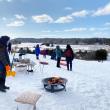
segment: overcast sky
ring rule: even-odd
[[[0,0],[0,36],[4,35],[8,35],[12,38],[21,37],[25,37],[44,38],[75,38],[79,38],[102,37],[106,38],[104,37],[110,38],[110,0]]]

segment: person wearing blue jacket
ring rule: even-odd
[[[35,49],[36,59],[39,59],[40,49],[39,44],[37,44]]]

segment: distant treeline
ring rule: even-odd
[[[51,44],[64,44],[79,45],[83,45],[84,43],[84,45],[99,44],[103,44],[110,45],[110,38],[38,38],[40,39],[34,38],[15,38],[17,39],[13,39],[10,41],[14,44],[27,43],[27,42],[34,43],[44,43],[48,44],[46,43]]]

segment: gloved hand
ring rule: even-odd
[[[6,72],[6,76],[10,76],[10,66],[8,65],[5,66]]]
[[[14,71],[7,71],[6,74],[7,72],[6,76],[13,76],[13,78],[16,74],[16,72]]]
[[[5,66],[6,72],[11,70],[11,67],[8,65]]]
[[[16,72],[11,70],[11,67],[8,65],[5,66],[6,72],[6,76],[13,76],[13,78],[16,74]]]

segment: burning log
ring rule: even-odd
[[[49,85],[50,84],[63,83],[64,81],[59,77],[52,77],[52,78],[48,80]]]

